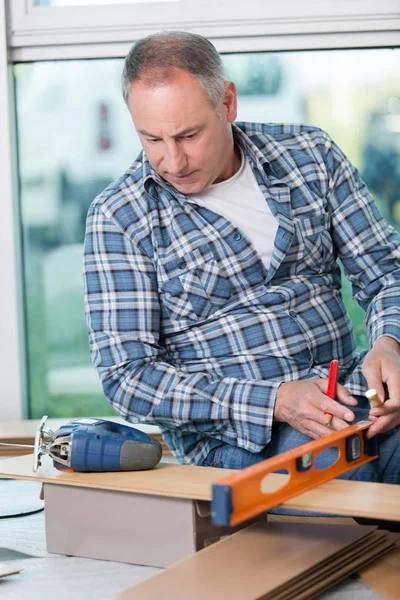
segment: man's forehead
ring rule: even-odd
[[[158,95],[164,95],[167,93],[178,93],[182,96],[186,95],[198,102],[210,102],[207,94],[197,78],[186,71],[174,68],[175,69],[153,69],[146,71],[140,75],[140,78],[132,82],[130,88],[128,98],[128,104],[133,105],[137,102],[139,94],[143,98],[154,97]]]
[[[166,85],[182,75],[185,76],[194,77],[182,69],[179,69],[175,67],[154,67],[146,70],[144,72],[140,73],[139,80],[143,83],[145,87],[149,87],[149,88]]]
[[[140,80],[133,83],[129,99],[129,107],[135,127],[139,134],[157,139],[166,136],[172,138],[188,135],[202,128],[213,116],[215,109],[205,95],[196,93],[196,89],[191,88],[190,84],[180,86],[179,81],[175,80],[170,84],[147,88]]]

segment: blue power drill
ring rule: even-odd
[[[57,469],[65,471],[92,472],[132,471],[151,469],[159,463],[162,455],[162,448],[159,442],[145,433],[130,426],[96,418],[84,418],[73,420],[62,426],[55,432],[45,427],[47,416],[44,416],[37,430],[35,440],[33,469],[35,473],[41,464],[43,456],[47,454],[53,459],[53,464]]]

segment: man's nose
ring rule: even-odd
[[[182,148],[179,147],[179,144],[175,143],[167,146],[165,157],[166,169],[170,174],[174,175],[178,175],[182,173],[187,165],[187,158],[185,153]]]

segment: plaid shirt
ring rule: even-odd
[[[222,442],[236,445],[253,452],[260,452],[271,439],[275,395],[281,382],[327,376],[331,358],[340,360],[339,380],[354,394],[364,394],[365,387],[350,322],[341,298],[340,271],[335,258],[340,257],[354,290],[355,298],[366,312],[366,326],[371,344],[381,335],[390,335],[400,341],[400,236],[382,218],[358,173],[325,132],[309,126],[241,123],[233,126],[234,138],[246,154],[267,203],[279,223],[271,264],[267,271],[250,241],[229,221],[206,208],[194,204],[155,173],[143,152],[128,171],[96,198],[89,210],[85,243],[85,297],[92,358],[100,376],[106,396],[117,412],[129,422],[145,421],[159,426],[169,447],[180,462],[200,465],[211,449]]]

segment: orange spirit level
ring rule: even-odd
[[[363,421],[336,432],[244,469],[235,474],[222,479],[212,486],[212,521],[214,525],[227,526],[234,526],[259,514],[297,495],[348,471],[377,458],[378,450],[376,437],[368,439],[365,434],[371,422]],[[336,460],[326,468],[320,470],[316,464],[317,457],[328,448],[337,448],[338,455]],[[278,475],[276,471],[284,471],[285,475]]]

